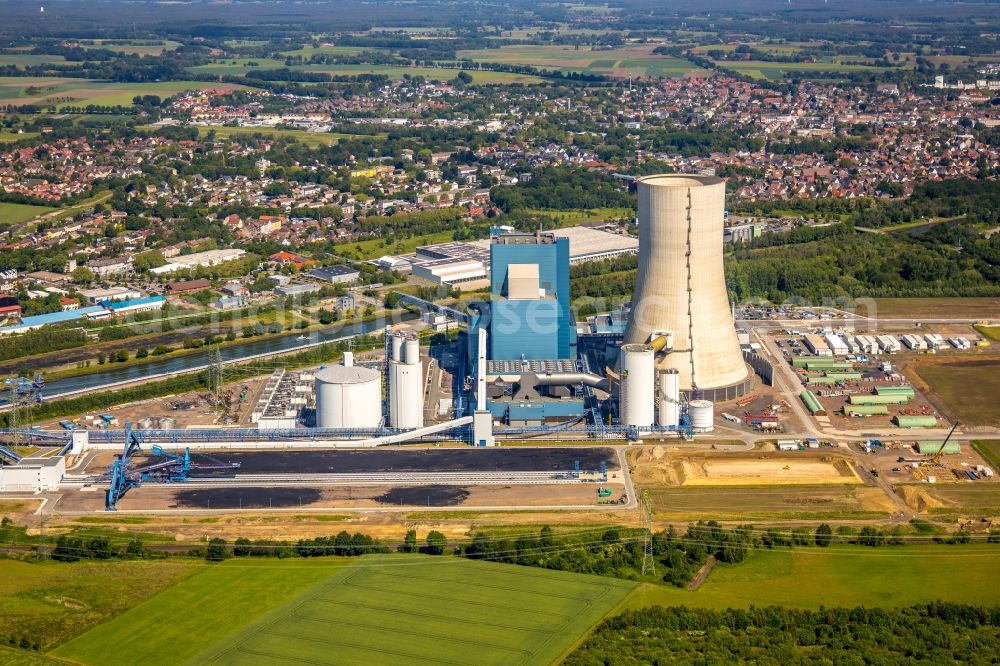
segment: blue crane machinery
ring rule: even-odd
[[[130,489],[137,488],[144,482],[173,483],[187,482],[189,474],[193,471],[210,473],[219,472],[233,472],[239,468],[241,464],[237,462],[226,462],[204,455],[206,462],[195,462],[191,460],[190,449],[186,447],[182,455],[169,452],[157,445],[152,446],[150,453],[160,459],[145,465],[137,467],[133,466],[132,456],[141,449],[138,435],[132,429],[130,423],[126,423],[126,441],[122,453],[109,470],[108,475],[110,482],[106,497],[106,511],[117,511],[117,503]]]

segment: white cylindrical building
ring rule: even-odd
[[[677,370],[667,369],[659,373],[658,425],[662,427],[677,427],[679,423],[680,409],[679,374]]]
[[[318,428],[376,428],[382,424],[381,404],[382,396],[380,372],[367,368],[358,366],[333,365],[320,369],[315,375],[316,407],[316,424]]]
[[[752,388],[752,375],[744,361],[734,326],[723,270],[723,239],[725,196],[725,180],[714,176],[673,174],[648,176],[637,180],[640,247],[636,286],[629,320],[624,339],[625,344],[654,344],[657,348],[657,369],[673,368],[680,373],[680,391],[690,397],[694,391],[701,391],[707,399],[724,400],[737,397]],[[670,345],[655,342],[664,333],[671,333]]]
[[[414,364],[419,363],[420,359],[419,344],[419,339],[415,334],[411,334],[406,337],[404,344],[403,357],[399,360],[401,360],[408,364]]]
[[[389,423],[391,427],[401,429],[412,429],[424,427],[424,401],[423,366],[420,359],[419,338],[414,334],[397,333],[393,338],[393,359],[389,360]]]
[[[387,361],[391,360],[402,361],[402,350],[404,338],[404,334],[398,332],[393,334],[391,340],[391,348],[392,352],[391,359],[386,359]]]
[[[621,369],[619,404],[619,417],[622,425],[634,427],[651,427],[654,422],[655,388],[654,359],[654,350],[646,344],[622,345],[620,357]]]
[[[694,400],[688,403],[688,412],[690,419],[692,429],[697,432],[708,432],[714,429],[714,405],[711,401],[705,400]]]

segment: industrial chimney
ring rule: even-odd
[[[678,371],[680,390],[686,399],[701,397],[717,401],[735,398],[747,392],[752,386],[753,377],[744,361],[734,327],[723,271],[723,240],[725,181],[715,176],[674,174],[643,177],[637,180],[640,247],[637,281],[624,343],[650,345],[657,351],[656,366],[657,373],[672,369]]]

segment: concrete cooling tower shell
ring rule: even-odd
[[[375,428],[380,426],[382,421],[381,406],[381,374],[375,370],[357,366],[330,365],[317,371],[315,375],[316,405],[317,428]]]
[[[643,177],[637,180],[640,246],[637,279],[630,318],[624,340],[625,344],[650,344],[658,335],[673,334],[673,347],[657,355],[657,370],[676,369],[680,376],[680,390],[689,397],[692,391],[701,391],[706,399],[717,400],[733,399],[752,388],[753,377],[744,361],[734,327],[723,270],[723,242],[725,181],[715,176],[674,174]]]

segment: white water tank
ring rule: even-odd
[[[714,429],[714,405],[711,401],[705,400],[694,400],[688,403],[688,411],[692,429],[698,432],[708,432]]]
[[[382,399],[381,374],[375,370],[359,366],[330,365],[317,371],[315,375],[316,407],[316,424],[318,428],[375,428],[380,426],[382,421],[381,404]]]
[[[654,350],[647,345],[638,344],[622,345],[620,357],[621,361],[621,382],[619,414],[622,425],[647,428],[653,425],[654,419],[655,391]]]
[[[679,400],[680,376],[676,369],[668,369],[661,372],[659,378],[658,425],[662,427],[677,427],[679,423],[680,404]]]

